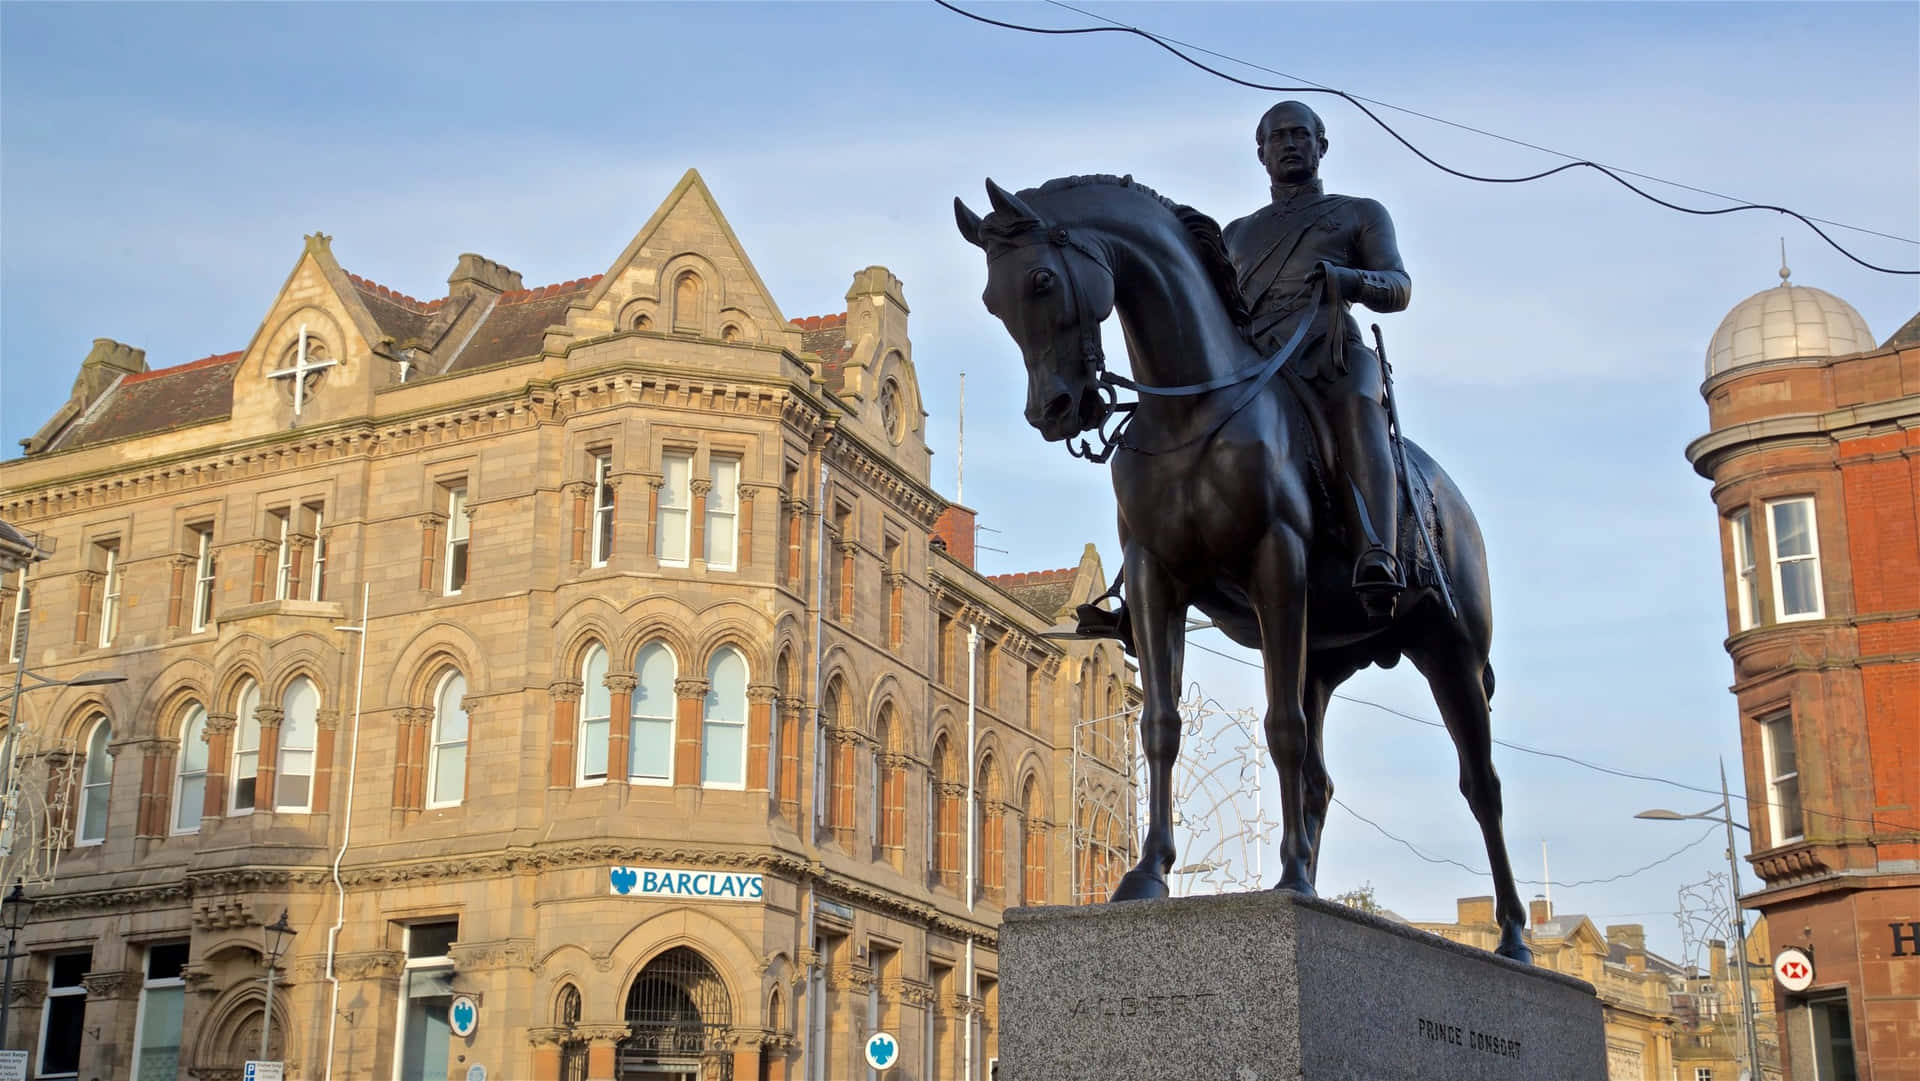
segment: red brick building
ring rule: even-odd
[[[1784,281],[1736,305],[1711,339],[1704,385],[1711,430],[1688,446],[1688,459],[1712,484],[1722,542],[1727,604],[1753,863],[1762,885],[1745,902],[1764,913],[1776,950],[1799,947],[1813,959],[1813,982],[1798,993],[1774,982],[1790,1079],[1920,1080],[1920,314],[1878,346],[1860,316],[1837,296]]]

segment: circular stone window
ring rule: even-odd
[[[889,379],[883,384],[879,397],[879,406],[881,423],[890,441],[897,445],[903,440],[905,432],[905,422],[899,386],[896,381]]]

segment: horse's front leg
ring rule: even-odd
[[[1291,530],[1280,526],[1264,540],[1254,560],[1251,595],[1259,624],[1268,700],[1265,728],[1269,751],[1279,774],[1282,831],[1280,843],[1281,875],[1276,887],[1306,896],[1316,896],[1313,883],[1318,824],[1309,825],[1306,805],[1309,755],[1317,755],[1305,705],[1307,653],[1306,543]]]
[[[1181,730],[1178,696],[1182,676],[1185,622],[1188,601],[1185,588],[1139,545],[1129,545],[1122,558],[1144,701],[1139,722],[1142,748],[1147,764],[1149,822],[1138,864],[1124,875],[1110,900],[1119,901],[1169,896],[1166,877],[1175,861],[1172,810],[1172,771],[1179,749]]]

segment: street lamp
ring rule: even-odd
[[[17,881],[0,905],[4,910],[3,919],[9,935],[4,966],[4,981],[0,985],[0,1046],[5,1044],[10,1006],[15,945],[18,933],[26,925],[34,902],[25,896],[23,882]]]
[[[1760,1081],[1762,1070],[1756,1024],[1756,1013],[1748,971],[1747,944],[1743,912],[1740,902],[1739,874],[1735,850],[1733,831],[1736,827],[1749,832],[1748,827],[1733,822],[1724,764],[1720,761],[1721,801],[1717,806],[1696,814],[1684,814],[1664,809],[1652,809],[1635,814],[1635,818],[1668,821],[1702,820],[1723,822],[1726,833],[1726,856],[1729,864],[1731,901],[1738,975],[1742,996],[1743,1017],[1746,1033],[1749,1076],[1753,1081]]]
[[[276,966],[286,938],[298,932],[288,924],[288,911],[284,909],[279,918],[274,924],[266,926],[263,930],[269,935],[266,959],[267,974],[266,993],[261,1040],[258,1058],[264,1062],[268,1057]]]

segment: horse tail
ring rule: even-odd
[[[1482,667],[1482,682],[1485,695],[1490,709],[1495,687],[1495,680],[1494,671],[1489,661]]]

